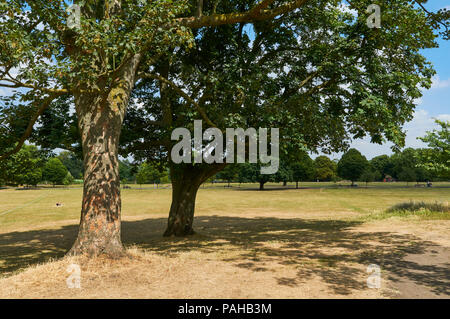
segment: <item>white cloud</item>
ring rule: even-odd
[[[442,114],[436,117],[438,120],[445,121],[450,121],[450,114]]]
[[[450,79],[445,80],[441,80],[441,79],[438,74],[432,78],[432,84],[431,89],[439,89],[446,88],[450,87]]]
[[[438,128],[437,124],[435,123],[434,118],[441,120],[450,120],[450,114],[441,114],[437,116],[432,116],[426,111],[422,109],[419,109],[415,112],[413,120],[405,125],[404,129],[406,133],[405,144],[405,148],[411,147],[414,148],[423,148],[427,145],[420,140],[416,139],[425,135],[427,131],[431,131]],[[351,147],[358,150],[369,159],[381,155],[386,154],[390,155],[392,152],[391,147],[393,144],[389,142],[381,145],[370,143],[370,137],[365,137],[367,138],[355,140],[351,143]],[[331,158],[341,158],[342,153],[331,154]],[[314,158],[318,155],[311,155]]]
[[[435,126],[434,119],[430,116],[428,112],[422,109],[420,109],[415,112],[413,120],[405,125],[406,137],[405,141],[406,147],[410,147],[417,148],[427,146],[423,142],[417,139],[417,138],[425,135],[426,131],[432,130]]]
[[[421,105],[423,103],[423,99],[422,98],[418,98],[414,100],[414,104],[417,106]]]

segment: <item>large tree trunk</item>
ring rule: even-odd
[[[98,105],[88,97],[80,97],[76,103],[89,104],[94,108],[89,112],[79,115],[80,129],[81,127],[84,164],[84,182],[81,218],[78,237],[69,254],[73,255],[86,253],[90,255],[106,254],[114,256],[121,255],[123,251],[120,234],[120,214],[121,208],[118,151],[118,144],[122,121],[121,112],[113,112],[109,105]]]
[[[75,96],[75,102],[82,142],[84,163],[84,184],[81,217],[78,236],[68,255],[88,254],[92,256],[103,254],[113,257],[123,256],[124,252],[121,240],[121,206],[118,150],[121,128],[129,98],[134,82],[134,76],[138,61],[131,61],[129,67],[121,75],[122,80],[112,89],[102,94],[93,94],[86,93]]]
[[[164,234],[165,237],[174,236],[181,237],[195,234],[193,227],[196,197],[198,190],[202,183],[225,167],[225,164],[209,165],[208,167],[202,166],[195,167],[191,165],[176,165],[172,163],[170,165],[170,171],[172,183],[172,202],[169,215],[167,228]]]
[[[264,186],[265,182],[259,182],[259,190],[264,190]]]

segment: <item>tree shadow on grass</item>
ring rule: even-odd
[[[205,253],[225,252],[217,257],[237,267],[244,268],[257,272],[266,272],[275,278],[280,286],[294,287],[308,281],[313,276],[319,277],[336,294],[347,295],[357,290],[367,290],[366,281],[360,277],[367,278],[366,267],[370,264],[380,265],[383,276],[386,271],[396,278],[408,280],[428,289],[436,295],[443,296],[450,296],[450,268],[448,263],[426,264],[404,258],[412,254],[424,254],[438,246],[432,243],[424,241],[412,235],[401,235],[388,232],[371,232],[351,231],[361,222],[353,221],[288,219],[264,217],[258,218],[249,218],[218,216],[202,216],[195,219],[195,228],[199,234],[186,238],[162,238],[162,232],[167,222],[166,218],[158,218],[135,221],[123,221],[123,241],[126,246],[134,245],[153,252],[175,258],[179,252],[197,251]],[[75,224],[58,229],[15,232],[0,235],[0,274],[5,275],[33,264],[47,261],[51,258],[63,257],[75,240],[78,228]],[[273,265],[295,267],[298,275],[291,277],[278,277]],[[450,253],[447,247],[437,247],[443,252]]]

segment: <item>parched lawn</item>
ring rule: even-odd
[[[170,188],[154,189],[152,184],[122,190],[123,216],[122,238],[132,257],[118,260],[62,258],[76,237],[80,212],[82,191],[81,187],[28,190],[0,189],[0,298],[20,297],[143,298],[335,298],[450,297],[450,213],[434,214],[386,214],[388,208],[403,202],[416,201],[448,203],[450,192],[449,184],[435,183],[433,188],[408,187],[404,184],[376,183],[368,187],[350,188],[329,183],[301,183],[301,189],[294,189],[292,183],[287,189],[278,184],[269,184],[266,191],[256,191],[257,185],[236,185],[229,189],[222,184],[209,184],[199,191],[194,228],[199,234],[186,239],[162,237],[170,206],[171,192]],[[66,284],[67,266],[71,263],[79,263],[82,270],[82,289],[69,289]],[[382,288],[369,290],[366,283],[368,275],[366,267],[371,264],[379,265],[382,272]],[[56,207],[57,202],[63,203],[63,207]]]

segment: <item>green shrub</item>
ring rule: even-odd
[[[67,186],[68,186],[74,183],[75,179],[74,178],[71,174],[69,171],[63,181],[63,184]]]
[[[362,219],[367,221],[374,220],[379,220],[391,218],[395,217],[404,218],[409,218],[427,220],[450,220],[450,206],[448,202],[443,203],[439,202],[428,203],[421,201],[411,201],[397,204],[393,206],[386,210],[379,212],[374,212],[364,216]]]
[[[405,212],[403,213],[413,212],[415,213],[423,211],[435,212],[446,213],[450,213],[450,206],[448,202],[444,203],[435,202],[433,203],[427,203],[422,201],[418,202],[414,201],[409,201],[411,202],[401,203],[397,204],[387,210],[388,213],[399,212]]]

